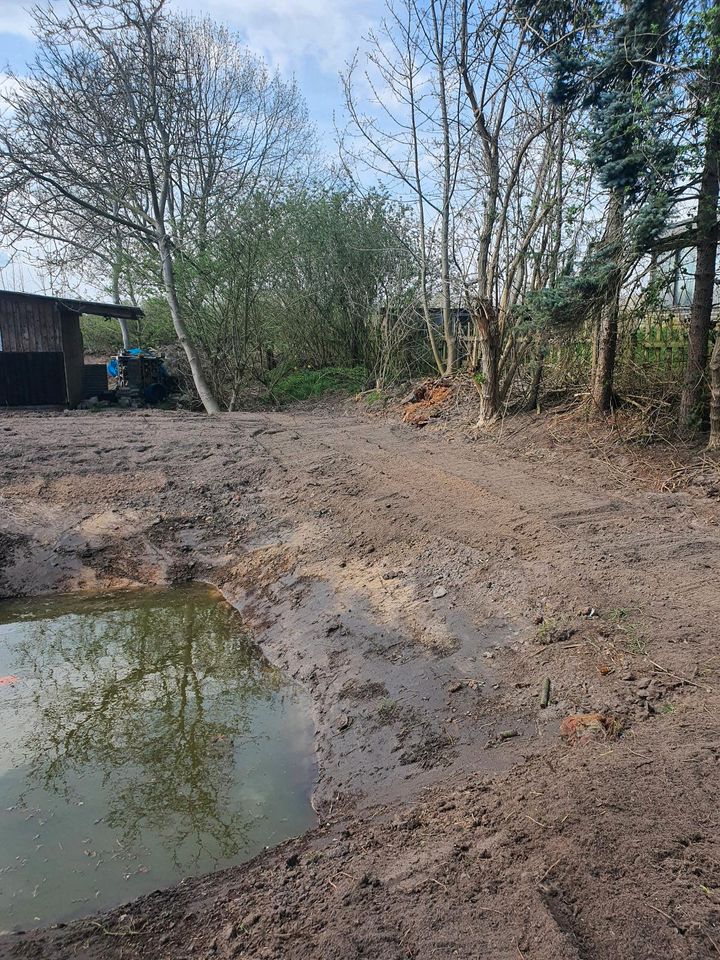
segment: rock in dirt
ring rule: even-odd
[[[349,728],[352,722],[352,718],[346,714],[343,714],[340,718],[337,724],[337,731],[341,732]]]
[[[538,633],[536,638],[537,642],[543,645],[566,642],[571,639],[576,632],[575,628],[558,625],[548,627],[546,622]]]
[[[498,741],[504,741],[515,738],[519,736],[519,731],[515,730],[507,730],[501,731],[498,735]]]
[[[433,599],[439,599],[444,597],[448,594],[446,588],[440,585],[434,588],[433,593]]]
[[[416,813],[412,813],[406,817],[397,817],[394,821],[395,828],[399,830],[414,831],[422,826],[422,821]]]

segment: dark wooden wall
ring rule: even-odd
[[[85,363],[83,369],[83,386],[84,398],[89,398],[108,391],[109,385],[107,368],[105,364],[89,364]]]
[[[26,358],[15,363],[6,359],[0,370],[0,381],[4,376],[13,378],[1,386],[0,403],[21,405],[66,403],[75,407],[84,397],[84,353],[79,314],[53,301],[12,292],[0,292],[0,357],[21,354]],[[27,383],[21,388],[19,381],[23,370],[27,373]],[[46,358],[35,363],[28,359],[35,353]],[[60,356],[61,363],[59,368],[56,355]],[[43,382],[43,378],[50,378],[51,382]]]
[[[67,401],[64,358],[62,352],[9,352],[1,351],[0,356],[0,406],[64,405]]]
[[[35,299],[17,294],[2,292],[0,296],[0,334],[3,352],[56,352],[63,350],[60,316],[54,302]]]
[[[60,307],[62,342],[65,364],[65,377],[67,388],[67,402],[72,407],[76,406],[84,397],[84,347],[78,314]]]

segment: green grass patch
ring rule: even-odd
[[[364,396],[365,403],[369,406],[374,406],[380,404],[384,404],[386,399],[381,390],[374,389],[367,392]]]
[[[283,375],[271,388],[272,399],[282,404],[317,398],[330,393],[341,393],[352,394],[360,392],[366,386],[368,374],[364,367],[328,367],[315,370],[311,369],[297,369]]]

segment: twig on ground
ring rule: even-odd
[[[541,822],[537,820],[528,814],[524,814],[525,817],[534,823],[541,827],[545,829],[551,829],[550,825]]]
[[[687,678],[682,677],[673,673],[667,668],[647,657],[646,658],[649,663],[669,676],[679,681],[700,689],[704,689],[708,692],[712,692],[712,688],[705,687]]]
[[[101,923],[91,919],[90,924],[100,929],[105,934],[109,936],[120,937],[139,935],[143,931],[128,928],[127,930],[119,931],[114,931],[110,930]]]
[[[674,919],[671,915],[650,903],[645,904],[653,910],[665,918],[672,923],[675,928],[682,934],[686,933],[685,932],[685,928],[680,926]]]
[[[562,858],[558,858],[545,872],[541,877],[538,882],[541,883],[545,880],[550,873],[560,862]]]

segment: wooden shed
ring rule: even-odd
[[[85,388],[86,376],[80,318],[84,313],[126,321],[143,315],[139,308],[110,304],[0,290],[0,406],[53,405],[75,406],[88,395]]]

